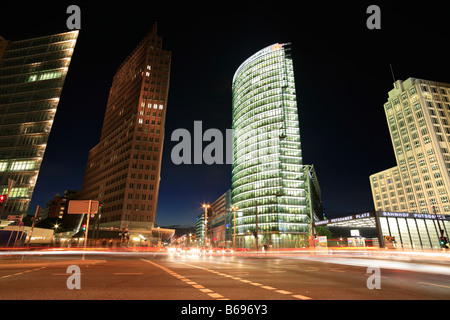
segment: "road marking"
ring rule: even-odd
[[[223,298],[224,298],[223,296],[217,293],[209,293],[208,295],[212,297],[212,298],[224,300]],[[226,300],[228,300],[227,298]]]
[[[308,267],[309,270],[303,270],[309,272],[319,271],[321,269],[313,267]]]
[[[261,286],[261,288],[263,288],[267,290],[275,290],[276,288],[269,286]]]
[[[287,295],[292,295],[293,293],[288,291],[282,290],[276,290],[276,292]]]
[[[417,283],[428,285],[442,287],[446,288],[450,288],[450,286],[441,285],[432,283],[423,282],[419,282]]]
[[[311,300],[312,298],[300,295],[292,295],[293,297],[303,300]]]
[[[143,273],[113,273],[113,275],[143,275]]]
[[[253,281],[242,279],[240,281],[245,283],[249,283]]]
[[[301,295],[295,295],[291,292],[284,290],[279,290],[276,288],[270,286],[266,286],[260,283],[254,282],[230,275],[219,272],[209,269],[181,262],[176,262],[182,264],[199,269],[203,270],[222,276],[226,277],[256,286],[259,286],[267,290],[273,290],[278,293],[286,295],[290,295],[295,298],[303,300],[312,300],[312,298],[310,297],[305,296]],[[336,268],[336,272],[346,272],[340,270]],[[317,271],[320,269],[316,268],[314,268],[318,270],[304,270],[307,271]],[[280,272],[275,271],[272,273],[279,273],[284,272],[286,271],[282,271]],[[222,300],[229,300],[227,299],[219,299]],[[220,268],[222,267],[217,267]]]
[[[1,275],[0,279],[8,278],[14,276],[22,275],[22,274],[30,272],[39,270],[47,268],[45,267],[40,267],[38,268],[31,269],[24,271],[13,274],[2,276]]]
[[[219,300],[229,300],[222,295],[214,292],[213,290],[206,288],[203,286],[193,281],[191,281],[185,277],[178,274],[169,269],[151,261],[143,259],[141,259],[141,260],[149,263],[157,267],[174,276],[195,288],[204,293],[209,295],[212,298]],[[210,272],[213,270],[209,270]]]
[[[338,268],[331,268],[330,270],[334,272],[338,272],[345,273],[345,271]]]

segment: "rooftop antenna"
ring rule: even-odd
[[[390,64],[390,66],[392,77],[395,84],[396,81],[393,69],[392,64]]]

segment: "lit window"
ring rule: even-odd
[[[51,72],[45,72],[38,75],[37,74],[33,75],[30,75],[28,78],[28,82],[39,81],[52,79],[59,78],[62,76],[62,72],[58,71],[55,71]]]
[[[35,168],[36,164],[36,162],[32,161],[16,161],[12,163],[10,170],[13,171],[34,170],[33,169]]]
[[[0,162],[0,172],[5,171],[6,171],[8,164],[8,162]]]
[[[28,196],[28,190],[29,189],[21,187],[23,188],[12,188],[10,194],[9,193],[9,198],[13,198],[26,197]],[[2,193],[7,193],[8,188],[4,188]]]

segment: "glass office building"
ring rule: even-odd
[[[239,207],[236,214],[236,247],[255,249],[265,244],[273,248],[288,247],[303,247],[308,245],[311,211],[305,186],[306,178],[302,169],[302,156],[293,66],[289,44],[274,44],[259,51],[244,62],[235,73],[232,84],[233,100],[232,118],[233,134],[232,204]]]
[[[7,204],[2,209],[1,217],[26,214],[35,186],[64,83],[78,35],[78,30],[64,33],[17,41],[8,41],[0,36],[0,186],[0,194],[9,194]],[[9,183],[14,180],[14,184]]]

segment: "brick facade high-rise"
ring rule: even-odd
[[[100,141],[89,153],[81,192],[76,198],[98,200],[103,203],[99,226],[148,230],[154,227],[156,216],[164,138],[164,128],[168,98],[171,57],[171,52],[162,49],[162,38],[157,36],[156,22],[150,31],[118,69],[110,90]]]

